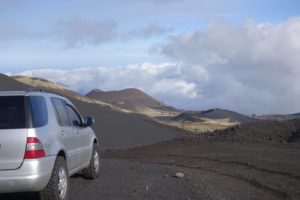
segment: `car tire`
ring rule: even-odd
[[[94,144],[93,146],[92,155],[90,161],[90,163],[88,167],[82,170],[83,177],[87,179],[94,179],[99,175],[100,167],[100,158],[97,144]]]
[[[46,187],[39,193],[40,199],[41,200],[66,200],[68,199],[69,191],[69,176],[66,161],[63,157],[57,157],[56,161],[55,162],[51,177]]]

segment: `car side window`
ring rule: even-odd
[[[80,116],[76,110],[70,105],[67,104],[66,106],[69,116],[71,120],[72,125],[75,126],[80,126],[78,127],[82,126],[82,121]]]
[[[48,122],[48,114],[46,102],[45,98],[41,96],[29,96],[31,108],[32,114],[32,124],[34,128],[41,127],[47,124]]]
[[[59,124],[62,126],[69,126],[71,125],[70,122],[67,110],[66,109],[65,104],[61,99],[57,98],[53,98],[55,97],[51,98],[51,100],[55,108]]]

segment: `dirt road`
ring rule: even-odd
[[[89,181],[82,178],[79,174],[71,178],[71,190],[70,199],[76,200],[87,199],[93,200],[100,199],[108,200],[125,199],[205,199],[211,199],[215,200],[224,199],[250,199],[268,199],[272,200],[281,199],[300,199],[300,143],[278,144],[242,144],[222,143],[202,144],[194,141],[184,140],[182,141],[174,141],[143,147],[125,150],[104,152],[102,155],[102,172],[99,178],[95,181]],[[35,198],[30,194],[12,194],[8,195],[0,195],[0,199],[11,200],[22,199],[27,200]],[[183,172],[184,178],[178,178],[175,177],[176,172]]]
[[[299,143],[280,144],[245,144],[217,143],[209,144],[187,141],[171,142],[123,151],[111,152],[105,155],[105,157],[120,158],[129,160],[138,163],[149,163],[164,166],[172,167],[173,170],[180,171],[186,174],[185,179],[190,180],[192,193],[185,192],[186,198],[197,199],[296,199],[300,199],[300,147]],[[174,190],[184,190],[184,188],[174,188]],[[174,199],[184,199],[183,196]],[[187,194],[192,194],[191,197]]]

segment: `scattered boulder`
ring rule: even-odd
[[[184,178],[184,173],[180,172],[176,172],[175,177],[178,178]]]

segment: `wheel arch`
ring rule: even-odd
[[[60,150],[57,155],[57,157],[61,156],[62,157],[66,160],[67,160],[67,158],[66,154],[64,150]]]
[[[93,140],[93,144],[95,144],[99,145],[98,142],[97,138],[94,138]]]

